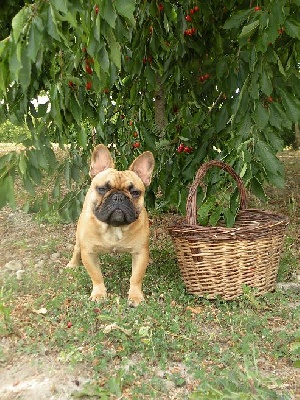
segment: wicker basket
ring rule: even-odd
[[[192,294],[209,298],[219,297],[225,300],[233,299],[242,294],[244,285],[254,288],[255,295],[261,295],[275,288],[276,279],[283,243],[285,230],[288,224],[288,218],[271,212],[254,209],[247,209],[246,192],[242,180],[229,165],[217,160],[213,160],[202,165],[198,171],[194,181],[190,188],[186,206],[186,219],[168,229],[175,244],[179,266],[187,291]],[[197,225],[196,206],[197,189],[208,169],[214,166],[219,167],[226,171],[233,177],[237,184],[240,196],[240,209],[233,228],[228,228],[223,226],[209,227]]]

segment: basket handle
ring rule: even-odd
[[[198,185],[202,183],[202,179],[205,175],[209,168],[216,166],[224,170],[229,173],[236,182],[239,191],[240,199],[240,209],[244,209],[247,208],[247,197],[246,190],[243,183],[242,179],[236,173],[231,166],[219,160],[211,160],[201,165],[189,190],[186,206],[186,220],[189,225],[197,225],[197,209],[196,205],[197,195],[197,191]]]

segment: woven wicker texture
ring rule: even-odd
[[[176,249],[178,262],[184,283],[188,292],[200,296],[211,298],[221,297],[225,300],[233,299],[241,295],[245,284],[255,289],[255,294],[260,295],[274,289],[283,243],[285,230],[288,224],[288,217],[267,211],[246,208],[246,192],[242,180],[229,165],[217,160],[213,160],[202,165],[198,171],[189,191],[186,208],[186,219],[169,228],[170,233],[174,241]],[[228,228],[224,226],[208,227],[197,225],[196,199],[198,186],[203,184],[202,180],[208,169],[214,166],[221,168],[228,172],[236,181],[240,195],[240,209],[234,227]]]

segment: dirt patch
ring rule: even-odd
[[[70,399],[72,394],[81,389],[82,385],[90,379],[88,375],[83,373],[82,367],[80,368],[76,367],[72,368],[61,363],[52,357],[48,356],[33,358],[29,356],[25,356],[15,361],[13,365],[8,365],[0,369],[0,378],[1,382],[0,393],[1,400],[13,400],[17,399],[22,400],[32,399],[37,400],[65,400]]]

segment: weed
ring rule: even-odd
[[[11,307],[8,306],[6,302],[8,297],[8,296],[4,291],[4,287],[2,287],[0,291],[0,314],[1,318],[0,323],[0,336],[7,334],[11,334],[13,331],[13,323],[11,317]]]

